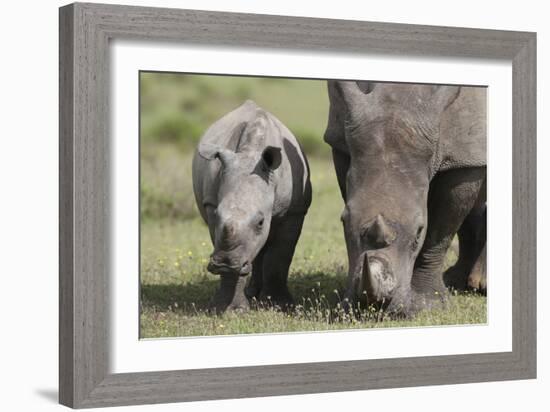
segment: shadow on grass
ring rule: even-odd
[[[177,308],[188,314],[192,314],[206,309],[219,284],[219,280],[206,277],[183,284],[141,284],[141,309],[152,309],[156,311],[163,311]],[[347,276],[343,273],[329,274],[321,272],[312,273],[295,275],[290,277],[288,282],[289,288],[297,304],[301,304],[308,300],[322,299],[332,305],[336,304],[343,295]]]
[[[170,284],[141,284],[141,307],[164,311],[176,307],[178,307],[187,312],[193,313],[195,309],[205,309],[218,287],[219,280],[205,277],[192,282],[181,284],[174,283]]]

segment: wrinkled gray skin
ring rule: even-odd
[[[196,201],[201,215],[208,225],[214,249],[208,264],[208,271],[221,276],[220,287],[212,301],[212,307],[218,312],[237,309],[246,310],[249,306],[247,297],[267,300],[283,308],[293,302],[287,287],[288,271],[301,230],[303,221],[311,202],[311,187],[308,163],[295,137],[277,118],[249,100],[211,125],[200,141],[193,160],[193,184]],[[251,277],[245,291],[245,276],[251,273]]]
[[[458,290],[473,290],[485,294],[487,285],[486,274],[486,236],[487,216],[486,205],[473,210],[463,222],[457,234],[459,239],[459,258],[453,267],[449,268],[444,274],[444,282],[448,286]]]
[[[360,300],[385,308],[388,312],[406,316],[444,299],[446,290],[443,280],[442,269],[446,252],[454,236],[468,217],[484,213],[486,197],[486,91],[481,88],[362,82],[328,81],[330,112],[325,141],[332,146],[334,164],[345,206],[342,216],[349,261],[347,297],[350,301]],[[485,252],[478,247],[465,248],[468,236],[462,236],[463,249],[477,249],[468,256],[465,252],[461,258],[463,262],[448,277],[468,279],[473,266],[483,269]],[[469,232],[466,223],[463,232]]]

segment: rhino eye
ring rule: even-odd
[[[255,218],[252,223],[252,227],[258,232],[256,233],[261,233],[262,229],[263,229],[265,220],[265,216],[260,211]]]

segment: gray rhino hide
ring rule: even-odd
[[[351,300],[364,295],[369,303],[380,303],[397,312],[410,313],[425,306],[425,302],[445,295],[441,272],[446,250],[469,213],[477,216],[484,206],[486,197],[486,92],[484,88],[365,82],[328,81],[330,108],[325,140],[333,148],[333,159],[343,199],[346,203],[342,217],[348,252],[349,268],[347,297]],[[480,258],[481,248],[460,248],[469,252],[468,263],[461,259],[460,276],[468,276],[468,272]]]
[[[253,271],[247,290],[248,298],[268,299],[273,303],[285,307],[293,302],[287,287],[288,269],[301,231],[303,220],[311,201],[311,189],[308,163],[295,137],[279,120],[249,100],[217,121],[205,132],[196,151],[193,162],[193,185],[197,205],[203,219],[207,222],[214,247],[208,270],[221,275],[221,287],[211,303],[217,312],[232,309],[247,309],[248,303],[244,293],[244,276]]]

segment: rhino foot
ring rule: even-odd
[[[487,285],[486,262],[486,246],[484,246],[469,276],[468,282],[468,286],[473,289],[483,294],[487,294]]]
[[[467,282],[468,274],[467,269],[459,265],[455,265],[444,272],[443,277],[444,282],[447,287],[458,291],[462,291],[466,290],[467,286]]]
[[[287,288],[282,288],[280,289],[271,289],[263,290],[260,294],[260,301],[261,301],[275,308],[280,309],[286,311],[290,309],[294,306],[294,300]]]
[[[486,294],[486,290],[487,282],[485,273],[481,271],[473,271],[469,276],[468,280],[468,284],[469,288],[482,294]]]
[[[245,294],[247,298],[251,300],[259,298],[261,291],[261,284],[258,284],[254,277],[251,277],[250,281],[249,281],[247,286],[245,288]]]

